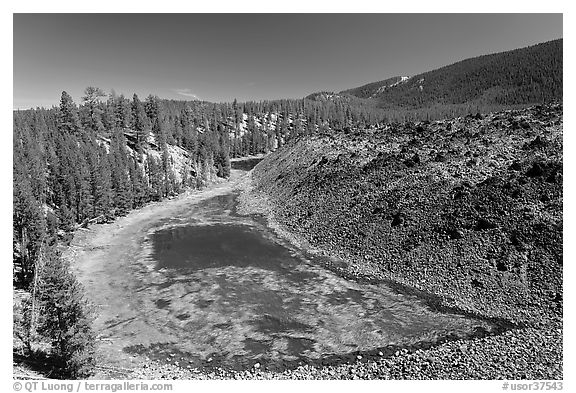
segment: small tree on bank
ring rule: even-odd
[[[48,249],[41,268],[38,272],[38,286],[35,296],[39,313],[36,328],[38,334],[51,342],[53,354],[61,362],[62,370],[62,377],[74,379],[85,378],[91,375],[95,360],[95,337],[91,327],[94,314],[92,308],[84,296],[83,288],[76,278],[70,271],[68,262],[64,260],[54,251]]]

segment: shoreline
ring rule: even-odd
[[[527,324],[512,321],[505,318],[484,315],[471,308],[463,308],[440,295],[412,286],[407,282],[400,281],[390,276],[385,276],[376,271],[364,271],[348,269],[342,267],[344,263],[328,251],[313,246],[300,236],[290,231],[276,218],[272,204],[267,196],[261,191],[256,191],[253,186],[250,171],[238,185],[240,191],[237,210],[240,215],[257,214],[263,215],[267,219],[267,224],[278,236],[287,241],[293,246],[321,261],[323,267],[345,279],[375,284],[382,283],[399,293],[414,295],[425,301],[428,307],[442,313],[453,313],[467,317],[491,322],[497,326],[498,334],[513,329],[523,328]],[[358,264],[351,264],[353,269]]]

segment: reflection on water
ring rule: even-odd
[[[231,168],[233,169],[237,169],[247,171],[251,170],[254,166],[260,162],[263,158],[253,158],[249,159],[245,159],[236,161],[231,161]]]
[[[425,341],[435,341],[450,334],[465,337],[479,327],[489,329],[485,322],[454,315],[433,312],[417,297],[396,293],[383,284],[364,284],[346,280],[320,266],[283,243],[264,225],[262,218],[237,216],[234,212],[235,195],[223,195],[193,206],[189,212],[193,225],[180,225],[160,229],[151,236],[157,272],[165,277],[165,283],[156,287],[158,309],[165,313],[167,324],[177,330],[182,340],[174,345],[190,358],[204,361],[218,359],[218,365],[234,367],[239,363],[258,360],[270,363],[305,359],[318,359],[327,354],[345,354],[355,351],[367,351],[390,345],[408,345]]]
[[[153,236],[155,255],[159,268],[182,268],[193,270],[230,266],[244,267],[253,266],[275,270],[284,269],[286,274],[289,274],[290,265],[298,262],[291,258],[289,251],[285,247],[265,239],[257,229],[246,225],[228,224],[175,227],[156,232]]]

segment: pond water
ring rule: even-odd
[[[236,169],[245,171],[249,171],[250,170],[264,158],[262,157],[256,157],[252,158],[236,159],[231,161],[231,169]]]
[[[376,351],[393,346],[408,346],[420,343],[431,343],[450,337],[466,337],[479,330],[491,330],[489,323],[460,315],[434,312],[421,298],[395,291],[384,284],[369,284],[348,280],[327,269],[306,254],[286,243],[267,227],[264,218],[257,216],[240,216],[235,213],[235,194],[227,194],[210,199],[191,207],[183,217],[174,218],[174,222],[165,223],[151,234],[152,258],[155,262],[155,271],[163,276],[155,306],[165,314],[166,326],[180,332],[180,341],[146,349],[159,359],[168,359],[176,353],[178,358],[195,366],[208,364],[234,368],[246,367],[258,362],[268,365],[286,365],[292,362],[320,360],[327,356],[346,357],[354,353]],[[143,348],[128,349],[143,352]]]

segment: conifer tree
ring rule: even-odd
[[[88,121],[86,125],[89,128],[94,131],[102,131],[104,127],[102,120],[102,115],[103,111],[99,108],[100,103],[100,99],[106,95],[100,88],[89,86],[84,90],[84,94],[85,94],[82,98],[88,113]]]
[[[103,216],[110,217],[110,211],[112,207],[112,177],[109,156],[104,148],[99,148],[98,151],[96,165],[94,169],[94,175],[92,181],[94,200],[94,217]]]
[[[45,237],[45,218],[41,206],[38,201],[34,198],[28,176],[24,169],[20,167],[21,162],[15,162],[14,173],[13,200],[13,225],[14,257],[20,269],[20,280],[25,285],[29,284],[33,276],[35,263]]]
[[[86,219],[92,217],[93,211],[93,198],[90,173],[90,169],[86,159],[86,154],[83,148],[85,145],[82,144],[76,152],[76,164],[74,167],[75,189],[75,200],[76,204],[75,208],[76,212],[76,221],[81,222]]]
[[[144,104],[145,112],[150,121],[151,124],[154,124],[157,119],[158,119],[160,111],[158,100],[159,100],[158,97],[152,96],[154,95],[149,95],[146,99]]]
[[[143,150],[143,146],[146,140],[146,135],[149,131],[147,126],[149,123],[145,112],[144,107],[136,94],[134,94],[132,104],[131,106],[132,122],[131,126],[135,133],[136,139],[136,149],[139,153]]]
[[[131,181],[132,186],[133,204],[133,208],[137,208],[142,206],[146,203],[148,194],[143,174],[138,165],[137,160],[133,159],[129,159],[129,174]]]
[[[128,102],[122,94],[114,99],[114,104],[115,106],[114,111],[114,115],[115,119],[114,126],[117,128],[122,129],[127,128],[130,124],[130,110]]]
[[[34,294],[41,310],[36,330],[41,335],[50,340],[55,354],[61,362],[61,376],[68,379],[86,378],[92,374],[95,361],[95,336],[91,327],[93,316],[92,308],[84,297],[83,288],[74,275],[70,272],[69,263],[63,259],[53,250],[47,249],[38,270],[38,287]]]
[[[172,131],[173,144],[180,146],[182,145],[183,135],[182,125],[181,124],[180,119],[176,118],[175,118],[173,124],[173,133]]]
[[[113,135],[110,151],[111,157],[111,173],[112,185],[114,192],[114,206],[118,215],[125,215],[132,207],[133,200],[132,195],[132,186],[130,182],[130,178],[128,172],[128,155],[126,147],[126,142],[122,130],[116,129]]]
[[[77,108],[73,101],[71,96],[65,91],[63,91],[61,97],[59,110],[58,117],[58,127],[61,132],[65,132],[73,134],[78,133],[80,129],[80,123]]]
[[[147,173],[149,181],[149,193],[151,201],[156,201],[160,200],[163,196],[163,189],[164,185],[163,178],[163,172],[159,163],[152,155],[149,155],[147,161]]]

